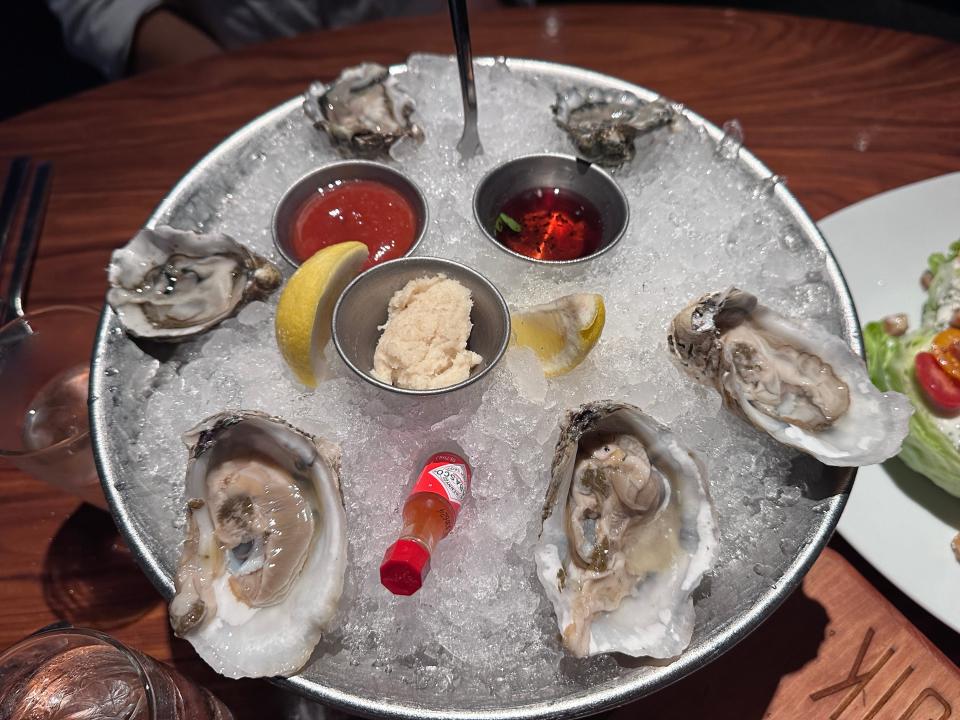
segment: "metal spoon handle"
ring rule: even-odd
[[[5,309],[8,315],[7,320],[24,316],[23,300],[35,256],[37,243],[41,232],[47,204],[52,166],[48,161],[37,165],[34,175],[34,181],[21,232],[21,240],[15,257]]]
[[[453,32],[457,53],[464,111],[464,127],[463,134],[456,148],[466,160],[482,152],[477,125],[478,118],[477,103],[466,0],[449,0],[449,6]]]

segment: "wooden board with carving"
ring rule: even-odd
[[[914,718],[949,718],[953,707],[960,707],[960,672],[837,554],[827,550],[819,560],[816,573],[805,580],[804,593],[825,605],[831,618],[826,637],[815,660],[797,674],[786,678],[769,710],[772,716],[825,717],[836,720],[842,716],[867,720],[877,717],[893,717],[903,720]]]
[[[708,706],[713,720],[743,720],[749,718],[769,718],[779,720],[948,720],[960,706],[960,671],[838,553],[828,547],[808,574],[802,585],[765,625],[710,667],[656,695],[613,712],[610,720],[626,720],[640,715],[659,718],[700,717]]]

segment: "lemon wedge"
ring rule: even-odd
[[[325,346],[330,339],[332,313],[337,300],[348,283],[357,276],[368,255],[368,246],[359,242],[344,242],[323,248],[303,263],[286,284],[281,293],[275,317],[275,332],[277,344],[284,359],[300,381],[311,388],[316,386],[319,367]]]
[[[570,372],[584,360],[599,340],[605,323],[605,306],[601,295],[592,293],[576,293],[559,298],[555,301],[512,313],[511,318],[512,328],[511,343],[532,349],[537,356],[547,377],[555,377]]]

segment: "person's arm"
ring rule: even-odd
[[[186,62],[219,53],[221,49],[210,37],[177,15],[161,7],[151,11],[142,17],[135,30],[129,56],[128,69],[132,72],[140,72],[172,64]]]
[[[193,59],[219,50],[218,46],[204,34],[169,11],[160,8],[163,0],[46,0],[50,10],[60,19],[67,48],[70,53],[94,66],[110,79],[121,77],[128,69],[144,69],[164,63]],[[137,47],[133,47],[136,35]]]

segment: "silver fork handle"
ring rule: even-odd
[[[42,228],[49,196],[49,188],[52,171],[51,162],[42,162],[35,169],[33,184],[25,217],[23,223],[20,242],[15,257],[6,301],[3,310],[5,316],[2,320],[4,324],[9,321],[24,315],[23,299],[35,257],[37,244]]]
[[[21,199],[26,183],[29,164],[29,158],[24,156],[18,156],[12,162],[8,171],[3,193],[0,203],[0,260],[3,256],[9,233],[16,215],[16,209],[20,205]]]

